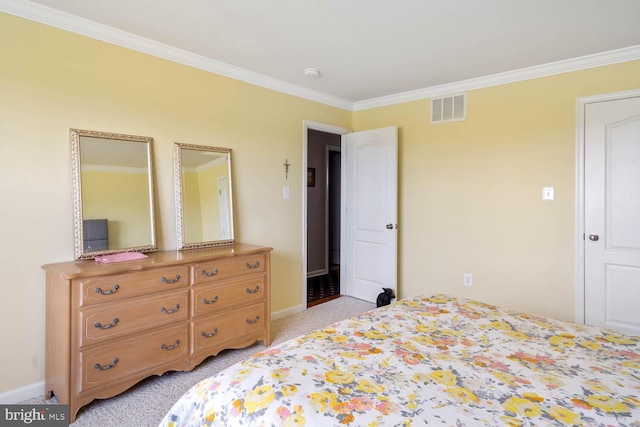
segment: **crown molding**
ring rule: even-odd
[[[354,101],[352,111],[358,111],[390,105],[446,95],[527,80],[607,65],[640,59],[640,44],[629,47],[555,62],[487,76],[446,84],[360,101]]]
[[[569,72],[640,59],[640,45],[580,57],[477,78],[354,102],[289,83],[164,44],[41,5],[25,0],[0,0],[0,11],[9,14],[119,46],[206,71],[276,91],[349,111],[358,111],[412,101],[511,83]]]
[[[9,14],[88,37],[178,63],[269,89],[346,110],[351,111],[353,103],[340,98],[292,84],[254,72],[218,61],[161,43],[104,25],[48,7],[24,0],[0,0],[0,11]]]

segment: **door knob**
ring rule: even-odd
[[[395,228],[397,228],[397,224],[396,223],[394,227],[394,224],[389,223],[389,224],[386,225],[386,228],[390,230],[391,230]]]
[[[594,241],[594,242],[599,240],[599,236],[594,234],[590,235],[589,236],[589,240]]]

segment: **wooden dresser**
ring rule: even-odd
[[[45,398],[50,399],[54,394],[62,404],[69,404],[70,422],[74,422],[78,409],[95,399],[111,397],[124,391],[148,376],[159,375],[171,370],[184,371],[191,370],[208,356],[217,355],[222,349],[246,347],[259,340],[270,346],[270,248],[243,244],[234,244],[215,248],[150,253],[148,259],[105,264],[89,260],[45,265],[46,275],[46,347]]]

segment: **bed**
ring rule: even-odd
[[[161,426],[383,426],[465,426],[488,425],[524,426],[640,426],[640,337],[620,334],[612,331],[516,312],[474,301],[441,295],[430,295],[403,300],[391,305],[379,308],[267,349],[196,384],[177,401],[161,422]]]

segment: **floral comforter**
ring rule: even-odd
[[[621,335],[610,331],[515,312],[468,300],[436,295],[403,300],[275,346],[196,384],[177,402],[162,421],[161,426],[425,426],[474,426],[478,425],[537,426],[640,426],[640,337]]]

